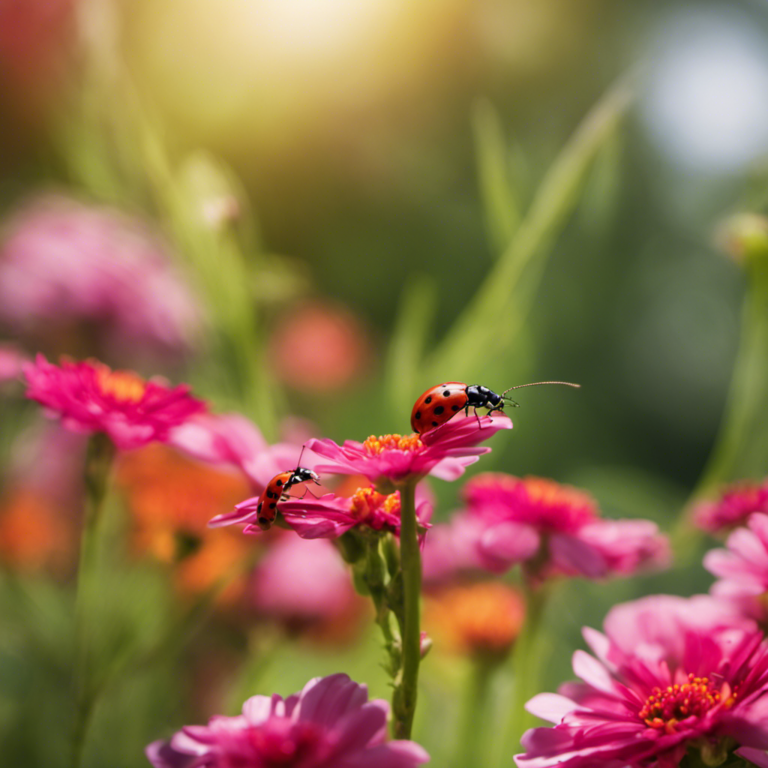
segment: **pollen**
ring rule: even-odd
[[[137,403],[142,399],[146,391],[146,382],[135,373],[128,371],[113,371],[105,365],[99,365],[96,369],[97,384],[102,393],[109,396],[122,403]]]
[[[398,450],[406,452],[412,452],[420,450],[424,447],[418,434],[414,434],[403,436],[396,434],[388,434],[381,436],[371,436],[364,441],[363,446],[364,450],[371,456],[377,456],[386,451],[394,450]]]
[[[381,494],[369,487],[366,487],[358,489],[352,497],[351,514],[359,519],[364,520],[368,518],[376,512],[382,512],[399,518],[400,512],[400,502],[399,493],[395,493],[388,495]]]
[[[677,724],[681,721],[691,717],[701,717],[712,708],[722,703],[725,708],[730,708],[737,698],[737,694],[726,682],[719,691],[708,677],[699,677],[689,674],[687,683],[671,685],[665,688],[655,687],[638,715],[649,727],[669,733],[675,732]]]

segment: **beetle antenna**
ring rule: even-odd
[[[516,402],[505,397],[506,393],[513,390],[527,387],[545,385],[562,385],[574,388],[580,388],[581,385],[569,382],[559,381],[545,381],[543,382],[537,382],[514,386],[505,390],[501,393],[501,397],[511,402]],[[515,403],[516,407],[519,404]]]
[[[304,451],[306,447],[306,444],[303,444],[297,464],[297,469],[301,467],[301,463]]]

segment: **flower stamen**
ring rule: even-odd
[[[713,682],[707,677],[698,677],[689,673],[687,683],[670,685],[665,688],[655,687],[638,715],[649,727],[671,733],[675,731],[678,723],[690,717],[701,717],[712,708],[722,703],[727,708],[731,708],[738,694],[726,684],[721,691],[716,689]]]
[[[385,451],[394,450],[398,450],[406,452],[413,452],[423,449],[423,444],[418,434],[414,434],[403,436],[396,434],[387,434],[382,436],[370,436],[364,441],[363,446],[366,453],[371,456],[377,456],[381,454]]]
[[[122,403],[137,403],[142,399],[146,391],[146,382],[138,375],[129,371],[113,371],[106,366],[99,365],[96,369],[96,378],[97,384],[102,393],[109,396]]]
[[[400,514],[400,502],[399,493],[395,493],[387,495],[381,494],[370,487],[364,487],[358,489],[352,497],[351,508],[351,514],[361,520],[366,520],[376,511],[382,512],[399,518]]]

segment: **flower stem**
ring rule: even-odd
[[[480,768],[487,765],[487,755],[484,750],[488,712],[488,701],[492,677],[497,665],[494,661],[484,658],[472,659],[472,665],[467,683],[461,726],[457,765],[463,768]]]
[[[403,660],[393,696],[394,728],[395,737],[399,739],[410,739],[417,697],[418,672],[421,657],[420,634],[421,558],[418,536],[415,502],[415,480],[407,481],[400,489],[401,501],[401,525],[400,538],[403,585]]]
[[[539,642],[541,625],[548,594],[546,587],[540,586],[535,588],[527,587],[526,592],[526,619],[521,632],[516,641],[511,659],[514,681],[509,725],[506,732],[505,755],[515,754],[519,751],[521,737],[534,721],[534,717],[525,711],[525,703],[537,692],[539,675],[542,664],[542,649]]]
[[[96,433],[89,441],[84,474],[85,494],[84,518],[78,567],[75,612],[75,660],[73,673],[73,685],[75,697],[75,716],[72,767],[76,768],[80,766],[89,723],[95,701],[92,676],[89,625],[89,615],[92,610],[96,584],[98,579],[98,543],[101,526],[102,513],[115,451],[113,443],[103,433]]]

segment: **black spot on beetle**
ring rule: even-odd
[[[280,479],[279,478],[276,482],[277,487],[278,486],[282,486],[283,485],[283,481]]]
[[[259,517],[258,519],[258,523],[262,525],[265,525],[269,523],[269,520],[265,517]]]
[[[425,403],[427,404],[431,403],[432,399],[432,396],[429,396],[425,398]]]
[[[417,421],[421,419],[422,416],[421,411],[417,411],[415,414],[415,418]]]
[[[276,502],[272,502],[269,504],[269,508],[271,509],[275,509],[276,507]]]
[[[278,494],[274,492],[268,491],[266,495],[270,498],[277,498]]]
[[[444,411],[444,406],[440,405],[439,405],[434,408],[433,414],[437,415],[441,415]]]
[[[452,411],[457,412],[461,409],[461,406],[455,404],[451,406],[452,410]]]
[[[439,425],[440,424],[436,421],[433,421],[432,423],[432,427],[438,427]]]
[[[443,397],[449,397],[451,396],[451,392],[449,390],[445,390],[442,394],[443,394]]]

